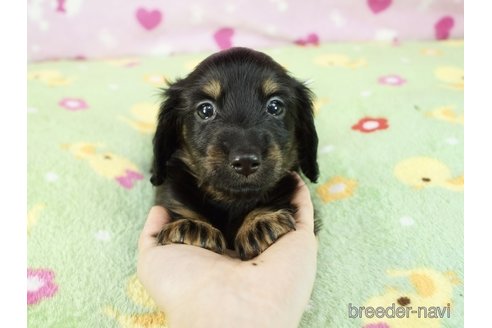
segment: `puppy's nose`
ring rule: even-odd
[[[247,177],[251,174],[257,171],[260,165],[260,160],[258,156],[254,154],[241,154],[232,156],[231,165],[237,173],[241,174]]]

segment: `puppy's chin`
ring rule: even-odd
[[[235,200],[244,199],[257,199],[262,197],[266,193],[274,187],[281,177],[272,177],[271,174],[268,178],[261,174],[255,176],[243,177],[241,176],[227,175],[215,175],[206,181],[202,186],[205,191],[214,199],[220,201],[226,201],[230,202]]]

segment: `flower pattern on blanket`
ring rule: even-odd
[[[125,158],[110,152],[98,152],[97,148],[102,146],[99,144],[95,144],[80,142],[79,143],[62,145],[62,147],[68,150],[77,158],[86,160],[93,170],[100,175],[110,179],[114,179],[119,185],[126,189],[131,189],[137,181],[142,180],[143,176],[140,172],[136,165]]]
[[[463,91],[450,87],[462,76],[448,69],[435,74],[438,67],[463,68],[463,40],[406,43],[401,37],[398,46],[375,43],[321,43],[316,47],[262,48],[315,93],[315,122],[319,137],[318,160],[320,171],[319,184],[308,183],[322,226],[320,231],[317,281],[300,327],[398,328],[389,321],[367,321],[347,316],[347,302],[363,307],[371,297],[389,297],[383,285],[395,286],[394,302],[419,304],[424,297],[414,286],[439,286],[427,282],[447,279],[444,272],[430,273],[416,269],[423,267],[441,271],[454,270],[462,279],[463,265],[463,124],[464,118]],[[147,179],[152,153],[153,120],[166,80],[173,81],[186,76],[207,54],[136,57],[106,57],[96,60],[74,48],[70,56],[85,55],[87,60],[29,63],[28,72],[45,72],[28,79],[27,261],[29,269],[48,272],[28,276],[28,319],[30,327],[64,326],[69,327],[165,327],[167,318],[152,302],[134,276],[136,243],[147,209],[152,203],[154,191]],[[463,327],[463,286],[452,284],[451,317],[442,320],[440,327]],[[344,54],[348,60],[340,66],[318,66],[313,59],[326,54]],[[142,36],[168,29],[172,13],[166,10],[165,20],[152,32],[141,28],[135,20],[134,11],[128,11],[129,19]],[[325,311],[327,299],[345,300],[339,310]],[[385,269],[403,269],[408,272],[398,278],[385,276]],[[383,19],[397,7],[394,0],[393,5],[372,18]],[[430,299],[450,300],[441,287]],[[63,2],[67,13],[55,12],[59,19],[67,17],[72,0]],[[358,59],[367,59],[367,66],[350,68]],[[232,42],[241,42],[244,36],[239,28]],[[295,34],[296,39],[311,32],[307,30]],[[327,11],[327,20],[336,15],[334,11]],[[383,85],[378,82],[379,77],[386,77]],[[430,293],[432,287],[422,287]],[[345,12],[339,7],[338,16]]]
[[[431,317],[431,307],[439,308],[442,314],[448,305],[451,312],[453,305],[453,288],[462,282],[453,271],[441,272],[428,268],[416,268],[411,270],[404,270],[396,269],[387,271],[387,275],[392,278],[407,278],[412,287],[412,290],[407,290],[402,288],[388,287],[384,293],[371,298],[365,303],[365,307],[371,307],[375,309],[379,307],[388,308],[394,304],[396,309],[401,306],[406,307],[412,307],[412,310],[418,311],[419,306],[427,309],[427,318],[424,318],[423,311],[420,319],[417,312],[414,314],[410,312],[408,317],[382,318],[368,318],[363,316],[364,328],[386,327],[397,328],[423,327],[430,328],[440,328],[442,321],[439,317]],[[391,310],[387,312],[391,317]]]
[[[352,130],[357,130],[363,133],[371,133],[380,130],[384,130],[388,128],[389,127],[387,118],[378,118],[364,117],[358,121],[358,123],[352,126]]]
[[[317,192],[319,196],[325,203],[350,197],[354,192],[357,185],[357,181],[344,177],[337,176],[333,177],[321,185],[317,188]]]
[[[49,269],[41,269],[27,268],[27,305],[33,305],[39,303],[41,300],[53,297],[57,293],[58,289],[58,285],[54,281],[54,272]]]

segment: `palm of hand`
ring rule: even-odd
[[[153,236],[169,219],[163,207],[153,207],[139,242],[139,253],[138,273],[140,280],[161,309],[165,311],[169,322],[180,326],[230,326],[231,320],[235,322],[234,326],[239,327],[238,323],[254,327],[296,326],[302,314],[311,292],[316,270],[316,257],[317,243],[313,232],[312,207],[306,185],[301,187],[294,200],[299,209],[296,219],[296,231],[289,232],[257,257],[249,261],[242,261],[234,256],[221,255],[198,247],[176,244],[156,247]],[[205,317],[208,322],[199,323]]]

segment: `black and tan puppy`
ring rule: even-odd
[[[161,106],[156,133],[154,137],[154,156],[152,184],[157,186],[156,204],[167,207],[173,222],[165,226],[157,237],[160,244],[181,243],[198,246],[220,253],[227,247],[236,250],[244,261],[258,255],[283,235],[296,228],[293,214],[296,210],[291,201],[297,182],[290,172],[301,170],[313,183],[318,179],[317,150],[318,140],[313,120],[312,94],[307,87],[289,75],[285,69],[265,54],[247,48],[233,48],[212,55],[199,64],[192,73],[170,85],[164,94],[165,100]]]

